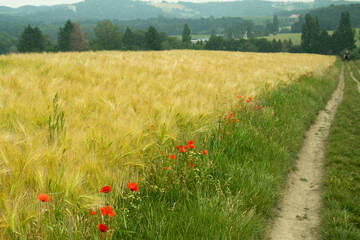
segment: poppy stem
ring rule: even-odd
[[[40,239],[41,233],[41,218],[42,206],[40,202],[39,218],[38,220],[39,228],[39,232],[38,239]]]

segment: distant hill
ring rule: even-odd
[[[306,9],[312,9],[319,6],[327,6],[331,4],[344,4],[350,2],[344,1],[316,0],[315,2],[275,2],[256,0],[247,0],[231,2],[219,2],[197,3],[184,2],[172,3],[163,2],[161,3],[153,3],[141,1],[123,0],[84,0],[86,1],[73,4],[64,4],[52,6],[43,6],[39,7],[31,6],[25,6],[17,8],[0,7],[0,14],[10,16],[20,17],[32,23],[37,22],[47,23],[64,21],[70,19],[74,21],[91,19],[100,20],[104,19],[119,20],[147,19],[160,16],[174,18],[199,18],[203,17],[250,16],[270,16],[280,11],[285,10],[300,11]]]
[[[341,5],[331,5],[327,7],[324,7],[316,9],[299,10],[287,11],[283,11],[278,13],[279,16],[288,16],[292,14],[299,14],[304,15],[309,12],[312,16],[318,17],[320,24],[321,28],[328,30],[334,30],[338,27],[339,21],[342,12],[347,10],[350,14],[350,18],[353,28],[360,28],[360,2],[355,4]]]

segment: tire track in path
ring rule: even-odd
[[[352,78],[357,84],[358,91],[360,94],[360,84],[359,80],[355,77],[354,76],[350,68],[350,65],[348,65],[348,69]],[[358,70],[359,72],[360,74],[360,70]]]
[[[320,214],[322,203],[322,184],[323,168],[325,156],[325,148],[330,126],[336,112],[338,106],[342,99],[344,90],[344,64],[341,71],[337,88],[333,93],[331,98],[327,104],[325,110],[320,112],[315,123],[310,128],[306,133],[306,137],[298,154],[298,159],[296,164],[297,170],[290,173],[287,178],[287,187],[284,191],[284,198],[279,202],[278,209],[278,217],[274,220],[274,224],[269,233],[268,239],[277,240],[282,240],[321,239],[319,228],[321,218]]]

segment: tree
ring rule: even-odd
[[[233,28],[230,27],[226,28],[227,39],[230,40],[233,38],[233,34],[232,29]]]
[[[182,43],[185,44],[191,44],[191,30],[188,24],[186,23],[184,26],[182,33]]]
[[[273,34],[277,34],[279,29],[279,24],[277,15],[274,15],[273,20],[273,25],[272,23],[273,28],[272,30]]]
[[[117,50],[121,49],[121,42],[120,33],[117,26],[113,24],[110,20],[105,20],[103,21],[99,21],[96,26],[94,30],[95,34],[96,37],[94,41],[96,45],[96,48],[102,50]]]
[[[338,53],[343,50],[346,49],[350,50],[356,47],[355,44],[355,34],[351,26],[350,17],[349,12],[342,12],[338,27],[334,33],[332,37],[332,46],[335,53]]]
[[[159,34],[156,29],[152,26],[150,26],[148,30],[145,34],[144,42],[144,46],[146,50],[161,50],[161,42]]]
[[[20,40],[18,46],[18,51],[21,52],[41,52],[45,50],[44,42],[44,38],[39,28],[37,27],[32,28],[29,24],[24,30],[21,35]]]
[[[134,37],[130,28],[128,26],[127,29],[126,29],[122,39],[122,46],[124,50],[134,50],[135,42]]]
[[[85,51],[89,49],[89,43],[87,39],[81,30],[80,27],[79,23],[72,23],[73,25],[73,27],[70,33],[70,43],[69,50],[72,51]]]
[[[317,16],[313,19],[310,14],[306,14],[305,17],[305,22],[303,25],[302,29],[301,42],[301,46],[304,52],[313,53],[318,53],[321,44],[320,41],[320,27],[319,22]]]
[[[58,36],[58,47],[59,51],[70,51],[70,45],[71,31],[72,31],[74,27],[71,21],[69,20],[68,19],[63,28],[60,27],[59,29]]]
[[[320,45],[319,49],[319,53],[324,54],[328,54],[330,53],[331,45],[331,39],[330,35],[329,35],[327,30],[323,29],[320,34],[320,35],[319,39],[321,44]]]
[[[225,50],[227,49],[226,44],[227,41],[222,37],[213,35],[211,35],[209,39],[206,43],[205,45],[205,49],[210,50]]]
[[[294,33],[298,33],[302,32],[302,27],[304,23],[304,20],[302,15],[300,15],[298,21],[294,23],[291,27],[291,32]]]
[[[10,36],[6,33],[4,32],[0,32],[0,54],[3,54],[11,52],[12,48],[16,47],[15,46],[15,39]]]

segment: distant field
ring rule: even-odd
[[[260,38],[264,38],[270,41],[274,40],[272,39],[279,40],[279,39],[282,41],[291,39],[294,45],[300,45],[301,43],[301,33],[289,33],[287,34],[278,34],[274,36],[258,37]],[[360,38],[359,33],[360,29],[355,29],[355,38],[357,47],[360,47]],[[332,34],[333,32],[334,31],[329,31],[329,34]]]
[[[273,20],[273,16],[248,16],[244,17],[240,17],[246,20],[252,20],[255,24],[260,23],[262,23],[268,21],[272,22]],[[287,17],[278,17],[279,22],[280,21],[283,21],[285,19],[290,19]]]
[[[272,41],[274,38],[276,41],[280,40],[282,41],[291,39],[294,45],[300,45],[301,43],[301,33],[289,33],[285,34],[278,34],[273,36],[259,37],[260,38],[264,38],[268,40],[268,41]]]
[[[194,39],[209,39],[210,37],[210,35],[191,35],[191,38]],[[182,35],[172,35],[172,37],[175,37],[181,40],[182,39]]]
[[[140,182],[147,176],[146,167],[155,163],[166,146],[178,144],[185,139],[196,139],[197,134],[205,131],[226,111],[232,107],[237,95],[245,95],[254,97],[262,92],[274,90],[280,83],[294,83],[297,77],[311,71],[315,75],[320,74],[334,62],[334,57],[309,54],[273,54],[197,51],[174,51],[152,52],[109,52],[22,54],[0,56],[0,174],[1,178],[0,199],[0,234],[20,234],[25,237],[39,214],[39,202],[36,197],[43,192],[51,194],[52,203],[64,213],[75,214],[70,223],[81,230],[82,219],[77,216],[78,210],[72,212],[68,209],[95,208],[102,201],[99,190],[104,185],[117,186],[119,193],[130,180]],[[59,126],[63,124],[53,119],[63,111],[64,115],[63,130]],[[54,97],[58,92],[58,102]],[[53,129],[51,142],[50,129]]]

